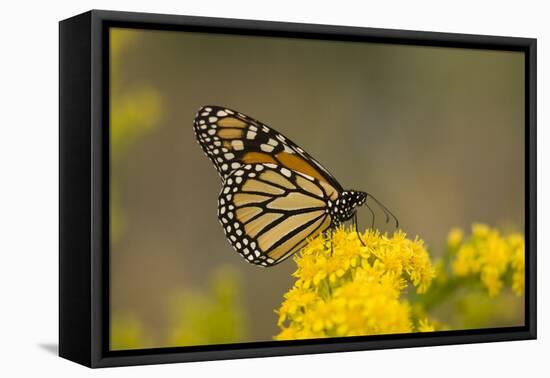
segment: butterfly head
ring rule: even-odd
[[[367,193],[359,191],[351,190],[348,190],[341,192],[337,200],[333,202],[329,203],[329,206],[332,217],[339,223],[344,222],[350,219],[355,215],[358,206],[362,206],[365,202],[367,198]]]

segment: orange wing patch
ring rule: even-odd
[[[217,125],[221,127],[238,128],[244,128],[248,125],[245,122],[239,119],[231,117],[227,117],[222,119],[217,122]]]
[[[242,130],[234,128],[223,128],[217,132],[217,134],[220,138],[225,139],[238,139],[242,137]]]
[[[298,155],[282,152],[276,155],[276,157],[282,164],[284,166],[292,170],[300,172],[317,179],[321,181],[326,181],[323,175],[309,163],[304,159]]]
[[[245,164],[266,163],[272,163],[277,164],[277,162],[273,157],[269,155],[264,153],[254,152],[250,152],[243,156],[242,160]]]

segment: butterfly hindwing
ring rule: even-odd
[[[280,165],[292,170],[299,172],[329,184],[337,191],[343,190],[340,185],[330,172],[302,149],[283,135],[260,122],[246,115],[224,107],[210,105],[200,108],[194,120],[194,128],[197,139],[203,150],[213,163],[222,179],[225,180],[231,172],[246,164],[268,163]]]
[[[227,238],[235,250],[250,263],[265,266],[275,265],[303,247],[309,237],[313,237],[328,229],[331,225],[331,218],[327,210],[329,197],[337,191],[330,185],[317,179],[272,163],[257,163],[244,165],[227,175],[218,200],[218,216]]]

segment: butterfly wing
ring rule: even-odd
[[[200,108],[194,121],[194,129],[196,137],[203,150],[213,163],[222,179],[225,180],[231,172],[247,164],[270,163],[279,165],[291,170],[299,172],[329,184],[339,193],[343,190],[338,182],[331,173],[312,157],[288,138],[258,121],[242,113],[223,107],[209,105]]]
[[[249,262],[263,266],[272,266],[290,256],[304,246],[308,237],[313,237],[327,230],[331,225],[331,218],[327,210],[328,199],[337,190],[328,183],[272,163],[259,163],[257,164],[246,164],[233,171],[226,178],[218,199],[218,217],[228,240],[235,250]]]

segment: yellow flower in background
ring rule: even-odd
[[[454,227],[449,233],[447,239],[447,243],[450,248],[455,248],[459,246],[462,241],[464,237],[464,233],[462,229]]]
[[[152,132],[159,126],[163,108],[161,95],[157,89],[144,85],[137,85],[120,93],[114,94],[111,102],[110,125],[111,151],[117,159],[125,154],[130,146],[132,146],[136,141]]]
[[[158,127],[162,114],[163,107],[162,97],[159,91],[149,84],[140,82],[129,84],[124,74],[122,57],[132,45],[139,43],[136,32],[130,29],[116,29],[110,33],[110,73],[111,77],[110,84],[111,99],[110,110],[110,134],[111,152],[116,160],[125,154],[129,146]]]
[[[511,255],[511,259],[510,264],[513,272],[512,281],[512,289],[517,295],[521,295],[524,293],[525,281],[525,252],[524,239],[522,235],[518,234],[513,234],[508,237],[510,247],[513,251]]]
[[[110,344],[110,350],[138,349],[147,347],[150,341],[144,334],[144,327],[137,317],[127,311],[123,313],[116,313],[111,315],[110,324],[111,329]]]
[[[248,319],[242,301],[242,287],[238,273],[230,268],[222,266],[212,272],[207,290],[201,290],[188,288],[175,291],[166,306],[157,310],[166,316],[164,323],[167,328],[154,332],[148,331],[143,319],[139,319],[136,313],[127,310],[122,312],[116,311],[111,317],[111,331],[110,342],[112,350],[118,350],[216,344],[242,342],[246,340]]]
[[[209,290],[205,292],[189,290],[176,293],[171,304],[170,313],[171,318],[170,333],[164,345],[169,346],[203,345],[239,342],[245,339],[247,319],[243,309],[241,296],[242,288],[237,272],[228,267],[222,267],[214,271],[210,281]]]
[[[292,289],[285,294],[283,302],[277,312],[279,317],[278,322],[281,332],[274,338],[279,340],[398,333],[405,333],[414,331],[411,310],[408,302],[401,298],[408,283],[415,287],[418,293],[425,292],[432,282],[435,272],[422,240],[418,239],[412,240],[407,238],[405,233],[397,231],[391,237],[376,231],[368,230],[360,236],[366,245],[362,245],[355,231],[341,227],[333,233],[331,238],[320,236],[310,241],[302,251],[293,258],[298,266],[293,276],[297,279]],[[424,330],[428,328],[428,323],[420,323]]]
[[[158,89],[144,82],[128,81],[123,68],[124,64],[123,56],[130,50],[132,46],[140,42],[134,29],[115,29],[109,34],[110,42],[110,123],[109,128],[110,136],[111,169],[115,172],[120,169],[119,164],[124,164],[129,148],[142,138],[153,132],[160,126],[163,112],[163,99]],[[124,206],[120,191],[120,182],[112,178],[111,183],[110,232],[111,240],[118,241],[126,230],[126,219]]]
[[[421,319],[419,322],[418,329],[419,332],[431,332],[435,331],[435,327],[426,317],[425,319]]]
[[[478,275],[490,296],[494,297],[502,291],[507,273],[511,272],[512,289],[518,295],[522,295],[524,288],[524,263],[525,256],[524,237],[519,234],[512,234],[504,237],[497,229],[493,229],[483,224],[473,224],[472,229],[472,235],[457,246],[453,245],[457,249],[456,256],[452,264],[453,273],[458,277],[464,277],[474,275]],[[450,248],[453,238],[450,234],[448,238]]]

